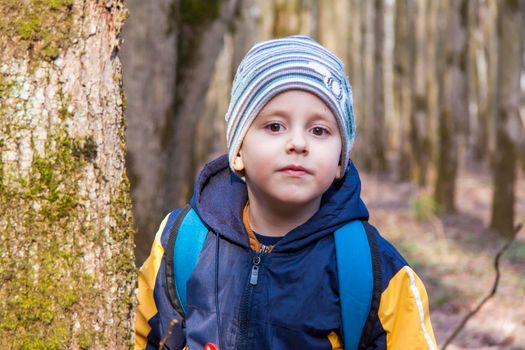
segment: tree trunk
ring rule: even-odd
[[[430,130],[430,102],[428,94],[431,76],[429,73],[432,62],[429,60],[433,35],[429,32],[433,30],[429,19],[430,11],[426,8],[431,5],[427,2],[418,1],[415,5],[416,9],[415,24],[415,64],[413,83],[413,95],[410,128],[410,138],[411,147],[414,157],[414,177],[420,186],[426,186],[428,167],[432,159],[431,155]]]
[[[125,349],[131,347],[132,341],[134,276],[133,249],[133,234],[128,187],[124,166],[125,130],[121,67],[118,57],[120,31],[126,12],[121,1],[104,2],[75,0],[69,1],[16,3],[9,1],[0,1],[1,58],[0,79],[0,349]]]
[[[428,4],[426,17],[428,21],[426,25],[427,33],[427,44],[425,49],[427,53],[426,62],[427,67],[426,71],[427,79],[427,83],[426,90],[428,131],[427,132],[428,141],[429,145],[424,147],[428,150],[424,173],[428,174],[424,179],[431,179],[435,178],[435,174],[433,164],[435,164],[437,157],[438,140],[437,133],[439,122],[439,115],[441,95],[439,70],[441,65],[441,60],[437,56],[437,52],[440,52],[439,48],[440,42],[441,24],[442,2],[433,1]]]
[[[276,37],[282,37],[296,34],[300,33],[301,25],[301,13],[302,1],[298,0],[273,0],[275,5],[274,6],[274,18],[275,20],[273,30],[273,35]]]
[[[499,58],[497,72],[497,89],[496,150],[493,163],[493,181],[494,185],[492,211],[490,227],[503,235],[511,235],[513,231],[517,155],[516,154],[516,145],[519,129],[521,125],[519,118],[520,96],[520,80],[523,49],[523,1],[507,0],[498,1],[498,54]]]
[[[496,38],[497,14],[496,1],[492,0],[487,0],[480,4],[480,28],[483,46],[477,54],[476,64],[478,68],[477,74],[480,79],[478,111],[479,119],[478,127],[474,136],[473,153],[474,159],[481,161],[490,159],[491,155],[495,148],[495,132],[494,132],[496,97],[495,85],[497,66],[497,36]]]
[[[517,152],[519,160],[518,161],[521,165],[522,172],[525,174],[525,88],[520,88],[520,109],[519,113],[520,117],[521,133],[517,146]],[[522,54],[521,81],[521,86],[525,86],[525,47]],[[524,30],[525,32],[525,20],[523,20]]]
[[[137,0],[129,0],[127,4],[131,14],[124,27],[124,40],[122,54],[124,77],[124,86],[127,98],[126,118],[128,122],[127,135],[127,168],[130,179],[133,201],[133,212],[138,233],[136,237],[136,258],[139,266],[147,257],[158,225],[166,214],[163,210],[163,203],[165,192],[165,167],[169,150],[163,141],[172,111],[175,93],[175,70],[177,58],[177,29],[175,24],[173,11],[176,7],[176,0],[147,1]]]
[[[318,2],[318,39],[320,43],[337,56],[344,60],[348,55],[348,40],[346,40],[348,24],[348,16],[350,9],[350,5],[348,0],[326,0]]]
[[[198,164],[193,157],[194,153],[194,139],[198,122],[204,114],[205,97],[209,86],[216,60],[223,46],[224,36],[233,21],[238,0],[219,1],[215,0],[211,2],[186,0],[182,2],[178,12],[179,28],[176,101],[173,109],[175,114],[170,120],[171,124],[167,128],[166,141],[170,152],[166,166],[167,171],[166,184],[166,194],[163,207],[165,212],[184,205],[191,196]]]
[[[409,142],[410,122],[412,111],[413,48],[414,37],[413,18],[413,4],[412,0],[396,0],[395,17],[395,22],[394,83],[394,99],[395,107],[399,122],[399,180],[406,181],[412,179],[413,175],[413,156]]]
[[[437,168],[437,177],[434,191],[434,195],[439,208],[445,212],[452,212],[456,211],[455,202],[455,192],[458,163],[458,138],[459,120],[468,115],[467,96],[466,60],[467,56],[467,0],[450,0],[447,13],[447,22],[444,40],[444,49],[445,65],[442,85],[443,97],[439,121],[439,152]]]
[[[354,102],[354,111],[358,133],[364,108],[363,101],[364,91],[364,75],[362,69],[361,70],[363,57],[356,53],[360,52],[362,44],[361,43],[363,39],[361,31],[361,21],[363,21],[363,10],[362,12],[363,3],[359,0],[350,0],[349,11],[349,16],[347,31],[348,35],[349,47],[348,53],[342,58],[347,58],[350,84],[351,83]],[[360,137],[357,137],[352,154],[352,158],[356,158],[353,155],[359,153],[354,150],[361,147],[360,144],[366,142],[360,140]]]
[[[373,113],[371,116],[370,133],[372,142],[368,144],[371,149],[370,154],[372,170],[377,173],[382,173],[387,171],[386,147],[385,116],[385,107],[384,92],[385,88],[384,69],[384,39],[385,35],[384,28],[384,0],[375,0],[374,5],[374,56],[373,79]]]

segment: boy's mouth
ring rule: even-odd
[[[293,176],[302,176],[310,173],[308,170],[303,167],[299,165],[291,164],[293,165],[288,165],[278,170],[288,175]]]

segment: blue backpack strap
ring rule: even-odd
[[[188,204],[178,216],[170,232],[168,243],[166,249],[166,279],[168,288],[168,292],[172,305],[182,317],[185,317],[187,310],[187,283],[196,266],[201,251],[209,231],[197,214]]]
[[[361,221],[357,220],[349,223],[339,229],[335,233],[335,242],[341,309],[343,329],[344,350],[357,350],[359,346],[363,331],[368,320],[372,304],[372,300],[374,289],[374,276],[372,264],[372,256],[367,234]]]

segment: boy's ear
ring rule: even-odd
[[[244,164],[240,150],[239,152],[235,157],[233,160],[233,167],[236,172],[241,173],[244,169]]]
[[[335,178],[336,180],[340,180],[342,177],[343,171],[341,162],[339,162],[337,169]]]

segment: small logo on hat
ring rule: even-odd
[[[339,100],[341,100],[343,96],[340,82],[337,79],[332,76],[328,77],[325,77],[324,80],[325,85],[331,90],[335,97]]]
[[[323,81],[325,85],[332,93],[336,98],[336,99],[341,100],[343,96],[343,92],[342,88],[341,83],[337,78],[332,75],[328,68],[316,62],[308,62],[312,69],[323,76]]]

